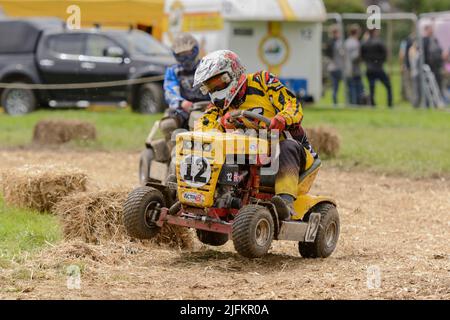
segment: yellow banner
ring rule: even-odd
[[[213,31],[222,30],[224,26],[224,22],[221,14],[217,12],[207,13],[183,14],[181,18],[181,32],[190,32]],[[169,25],[169,15],[166,15],[164,19],[163,28],[163,32],[171,32]]]
[[[223,25],[223,20],[222,16],[218,13],[205,13],[201,14],[185,14],[183,17],[183,32],[208,31],[214,31],[223,29],[224,23]]]

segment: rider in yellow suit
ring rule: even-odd
[[[286,130],[290,132],[293,139],[285,139],[280,142],[279,170],[276,177],[275,188],[276,195],[272,201],[279,207],[283,207],[281,215],[283,219],[289,220],[293,212],[293,203],[297,195],[297,190],[299,175],[313,162],[317,155],[309,143],[301,124],[303,117],[302,107],[293,94],[271,73],[265,71],[246,75],[245,70],[236,54],[227,50],[220,50],[212,53],[203,58],[197,69],[194,80],[194,86],[200,86],[204,94],[208,93],[213,103],[197,123],[196,130],[218,130],[222,131],[236,129],[234,122],[230,121],[231,117],[230,111],[237,110],[247,110],[260,114],[272,120],[269,129],[282,131]]]

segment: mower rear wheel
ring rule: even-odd
[[[213,246],[221,246],[225,244],[229,239],[229,236],[226,234],[219,233],[202,230],[197,229],[196,232],[198,238],[202,243]]]
[[[124,204],[124,213],[123,220],[128,235],[134,238],[141,239],[150,239],[154,237],[159,233],[160,229],[155,222],[159,219],[160,209],[165,207],[165,198],[159,190],[149,187],[144,186],[136,189],[131,192]]]
[[[252,258],[256,258],[264,256],[270,248],[274,234],[274,222],[270,211],[265,207],[257,205],[247,205],[241,209],[233,223],[232,232],[232,236],[235,249],[240,254],[245,257]]]
[[[330,203],[320,203],[313,208],[310,212],[316,212],[321,214],[321,218],[319,228],[314,242],[299,242],[299,252],[303,258],[325,258],[330,256],[336,248],[340,231],[340,225],[339,216],[336,206]],[[304,218],[307,223],[309,215]]]

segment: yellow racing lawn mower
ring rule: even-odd
[[[298,195],[294,205],[295,214],[291,220],[283,221],[280,216],[281,209],[270,201],[274,195],[274,188],[277,158],[279,154],[279,145],[274,133],[268,132],[267,136],[255,134],[256,130],[250,130],[245,133],[241,132],[228,133],[212,132],[187,132],[179,134],[176,139],[176,170],[177,182],[167,186],[173,190],[177,190],[178,201],[169,207],[162,191],[152,186],[141,186],[130,193],[124,205],[124,223],[129,236],[140,239],[150,239],[156,236],[162,227],[166,223],[195,229],[200,242],[218,247],[231,239],[237,252],[243,256],[250,258],[262,257],[267,253],[273,240],[298,241],[299,253],[306,258],[324,258],[330,256],[336,247],[339,236],[340,226],[339,217],[334,200],[326,197],[314,196],[308,194],[321,165],[320,159],[315,160],[311,157],[307,159],[306,171],[299,176]],[[232,115],[236,122],[247,126],[266,128],[270,120],[261,115],[248,111],[238,111]],[[291,135],[287,132],[283,132],[287,139]]]

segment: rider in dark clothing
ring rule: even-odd
[[[172,48],[174,56],[179,64],[167,68],[164,83],[165,99],[169,106],[169,116],[177,121],[177,127],[181,128],[188,129],[188,121],[190,111],[194,103],[198,102],[209,101],[209,95],[203,95],[198,88],[193,88],[194,78],[195,72],[200,61],[199,54],[199,45],[196,39],[190,34],[183,33],[177,36],[174,41]]]
[[[385,45],[379,36],[379,32],[377,29],[369,30],[369,39],[362,44],[361,49],[361,54],[362,58],[366,64],[367,70],[367,77],[369,81],[370,97],[370,102],[372,106],[375,106],[375,84],[377,80],[380,80],[386,88],[388,97],[388,106],[392,107],[393,102],[392,93],[392,89],[389,77],[383,69],[383,65],[387,58],[387,50]]]

